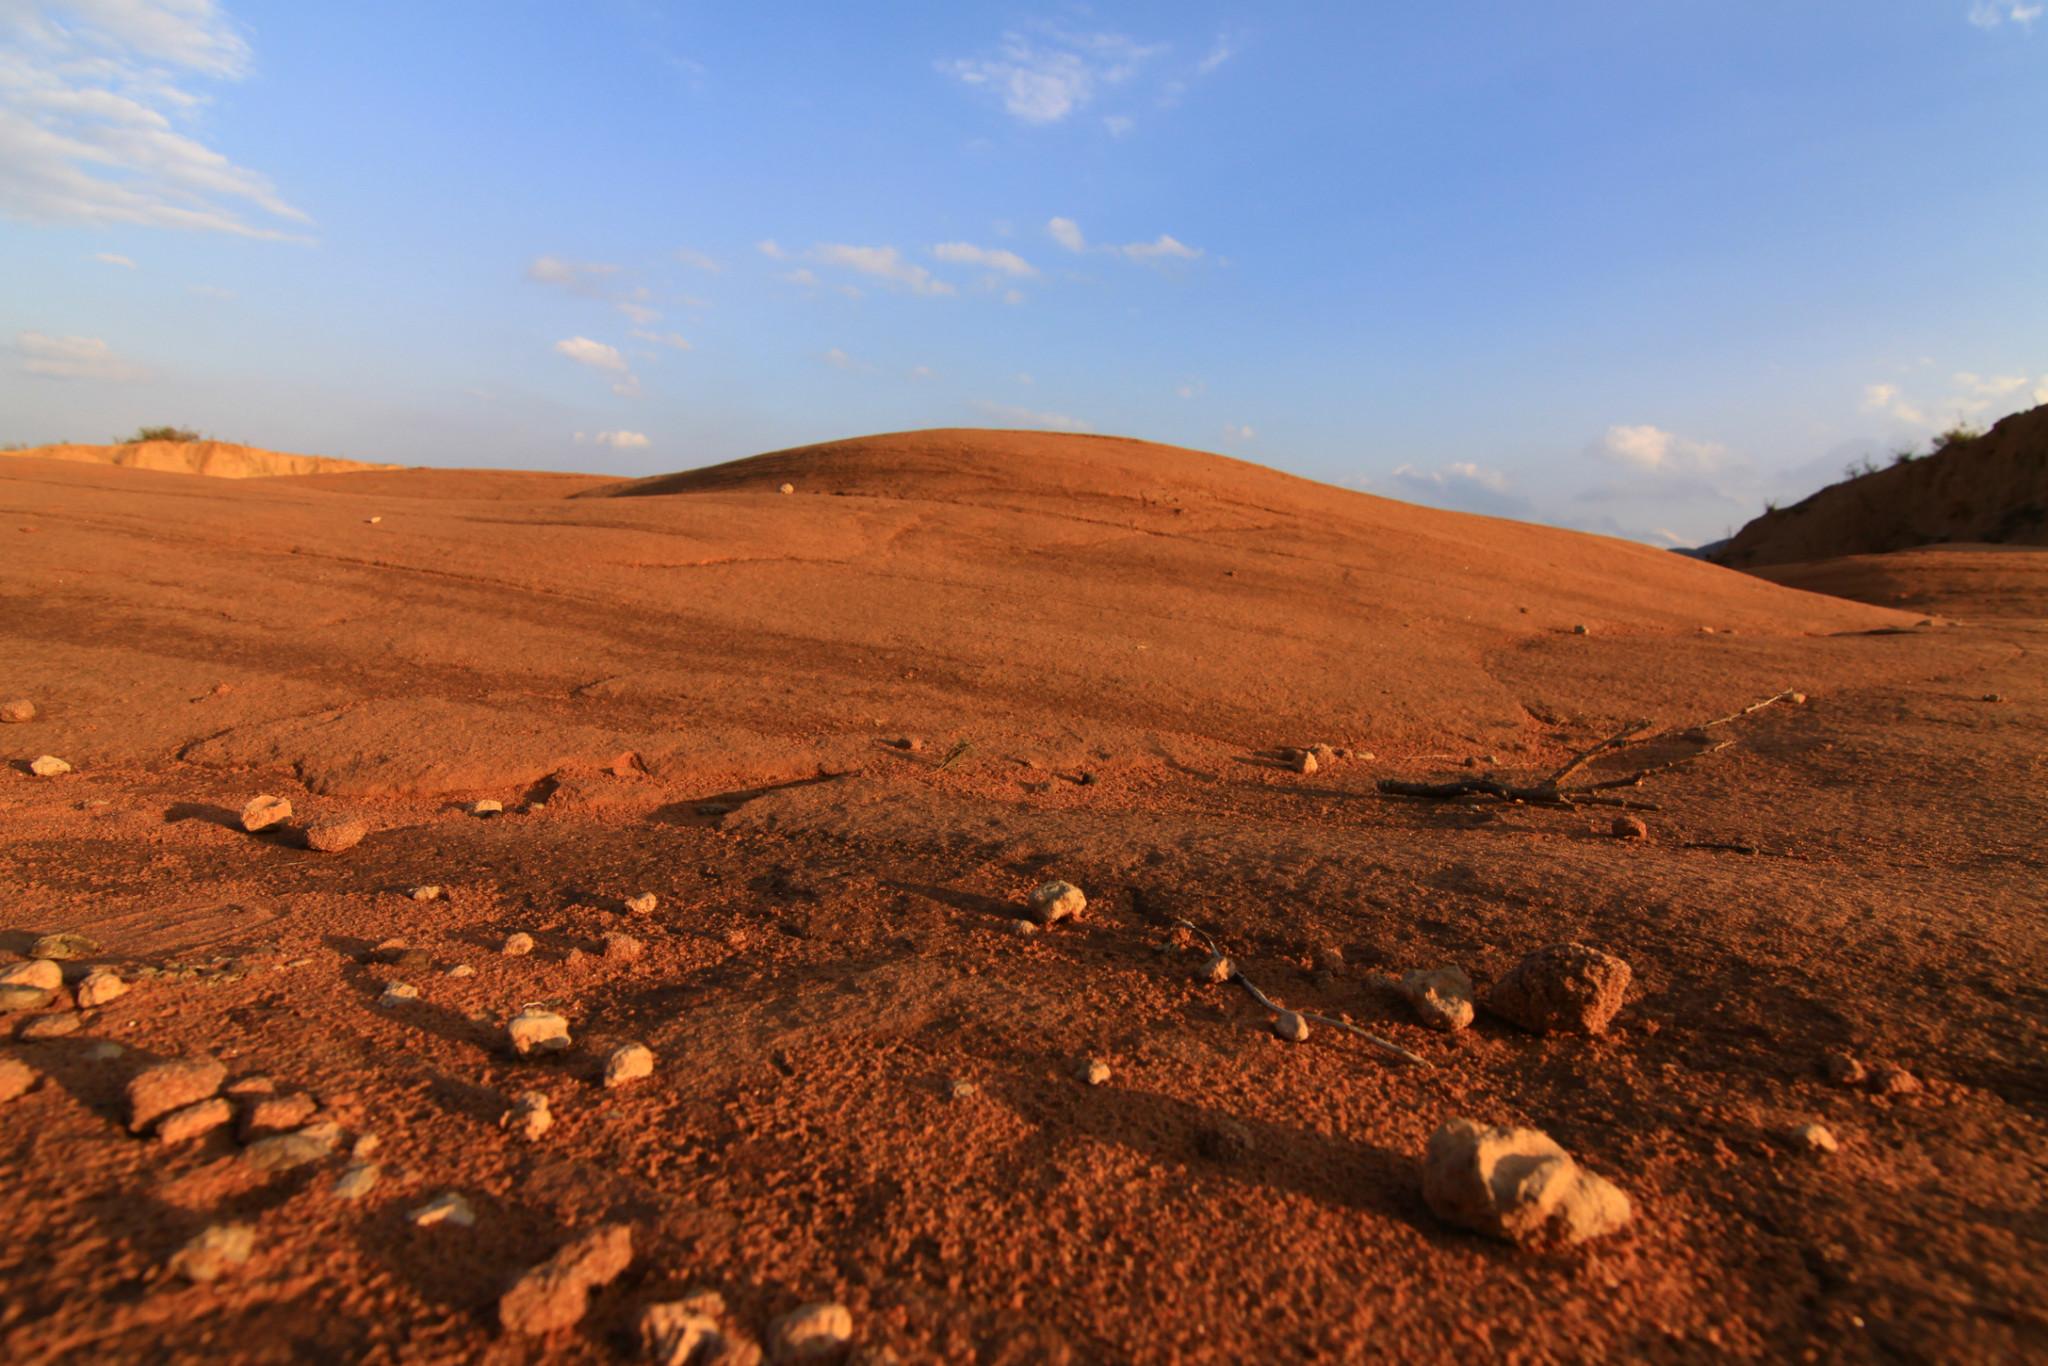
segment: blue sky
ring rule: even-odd
[[[1652,3],[729,5],[636,1],[314,5],[248,0],[0,0],[0,442],[96,439],[162,421],[275,448],[417,463],[657,472],[858,432],[941,425],[1043,426],[1115,432],[1221,451],[1391,496],[1673,543],[1699,542],[1838,475],[1843,462],[2048,400],[2048,24],[2039,0],[1656,0]]]

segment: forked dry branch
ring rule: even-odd
[[[1598,743],[1572,756],[1564,765],[1537,783],[1522,785],[1504,783],[1490,776],[1435,783],[1382,778],[1376,786],[1382,795],[1441,801],[1478,797],[1507,803],[1552,806],[1600,805],[1645,810],[1660,809],[1654,804],[1606,794],[1618,789],[1640,787],[1645,780],[1731,747],[1735,741],[1708,742],[1707,731],[1731,724],[1778,702],[1804,701],[1803,694],[1788,690],[1765,698],[1728,715],[1697,725],[1642,736],[1650,721],[1636,720]],[[1602,755],[1670,740],[1692,738],[1703,745],[1698,751],[1612,778],[1566,786],[1564,781]]]

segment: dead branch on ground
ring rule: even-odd
[[[1304,1018],[1354,1034],[1391,1056],[1426,1067],[1431,1065],[1427,1059],[1388,1040],[1363,1029],[1347,1020],[1307,1011],[1294,1011]],[[1222,951],[1208,934],[1185,919],[1174,919],[1169,928],[1185,928],[1200,938],[1212,954],[1231,963],[1230,981],[1242,987],[1263,1007],[1277,1017],[1288,1009],[1274,1001],[1237,969],[1234,960]]]

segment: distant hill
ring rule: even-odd
[[[204,440],[200,441],[147,441],[105,445],[56,444],[0,452],[15,457],[110,465],[161,472],[234,479],[399,469],[393,465],[361,462],[329,457],[284,453],[227,442]]]
[[[1794,506],[1769,511],[1748,524],[1709,556],[1714,562],[1737,568],[1815,561],[1954,543],[2020,546],[2048,545],[2048,404],[2007,418],[1981,436],[1952,443],[1936,454],[1860,475],[1823,489]]]

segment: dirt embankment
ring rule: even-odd
[[[14,457],[106,465],[167,473],[194,474],[217,478],[240,479],[398,469],[395,465],[361,462],[330,457],[285,453],[221,441],[145,441],[105,445],[57,444],[7,451],[2,454]]]

